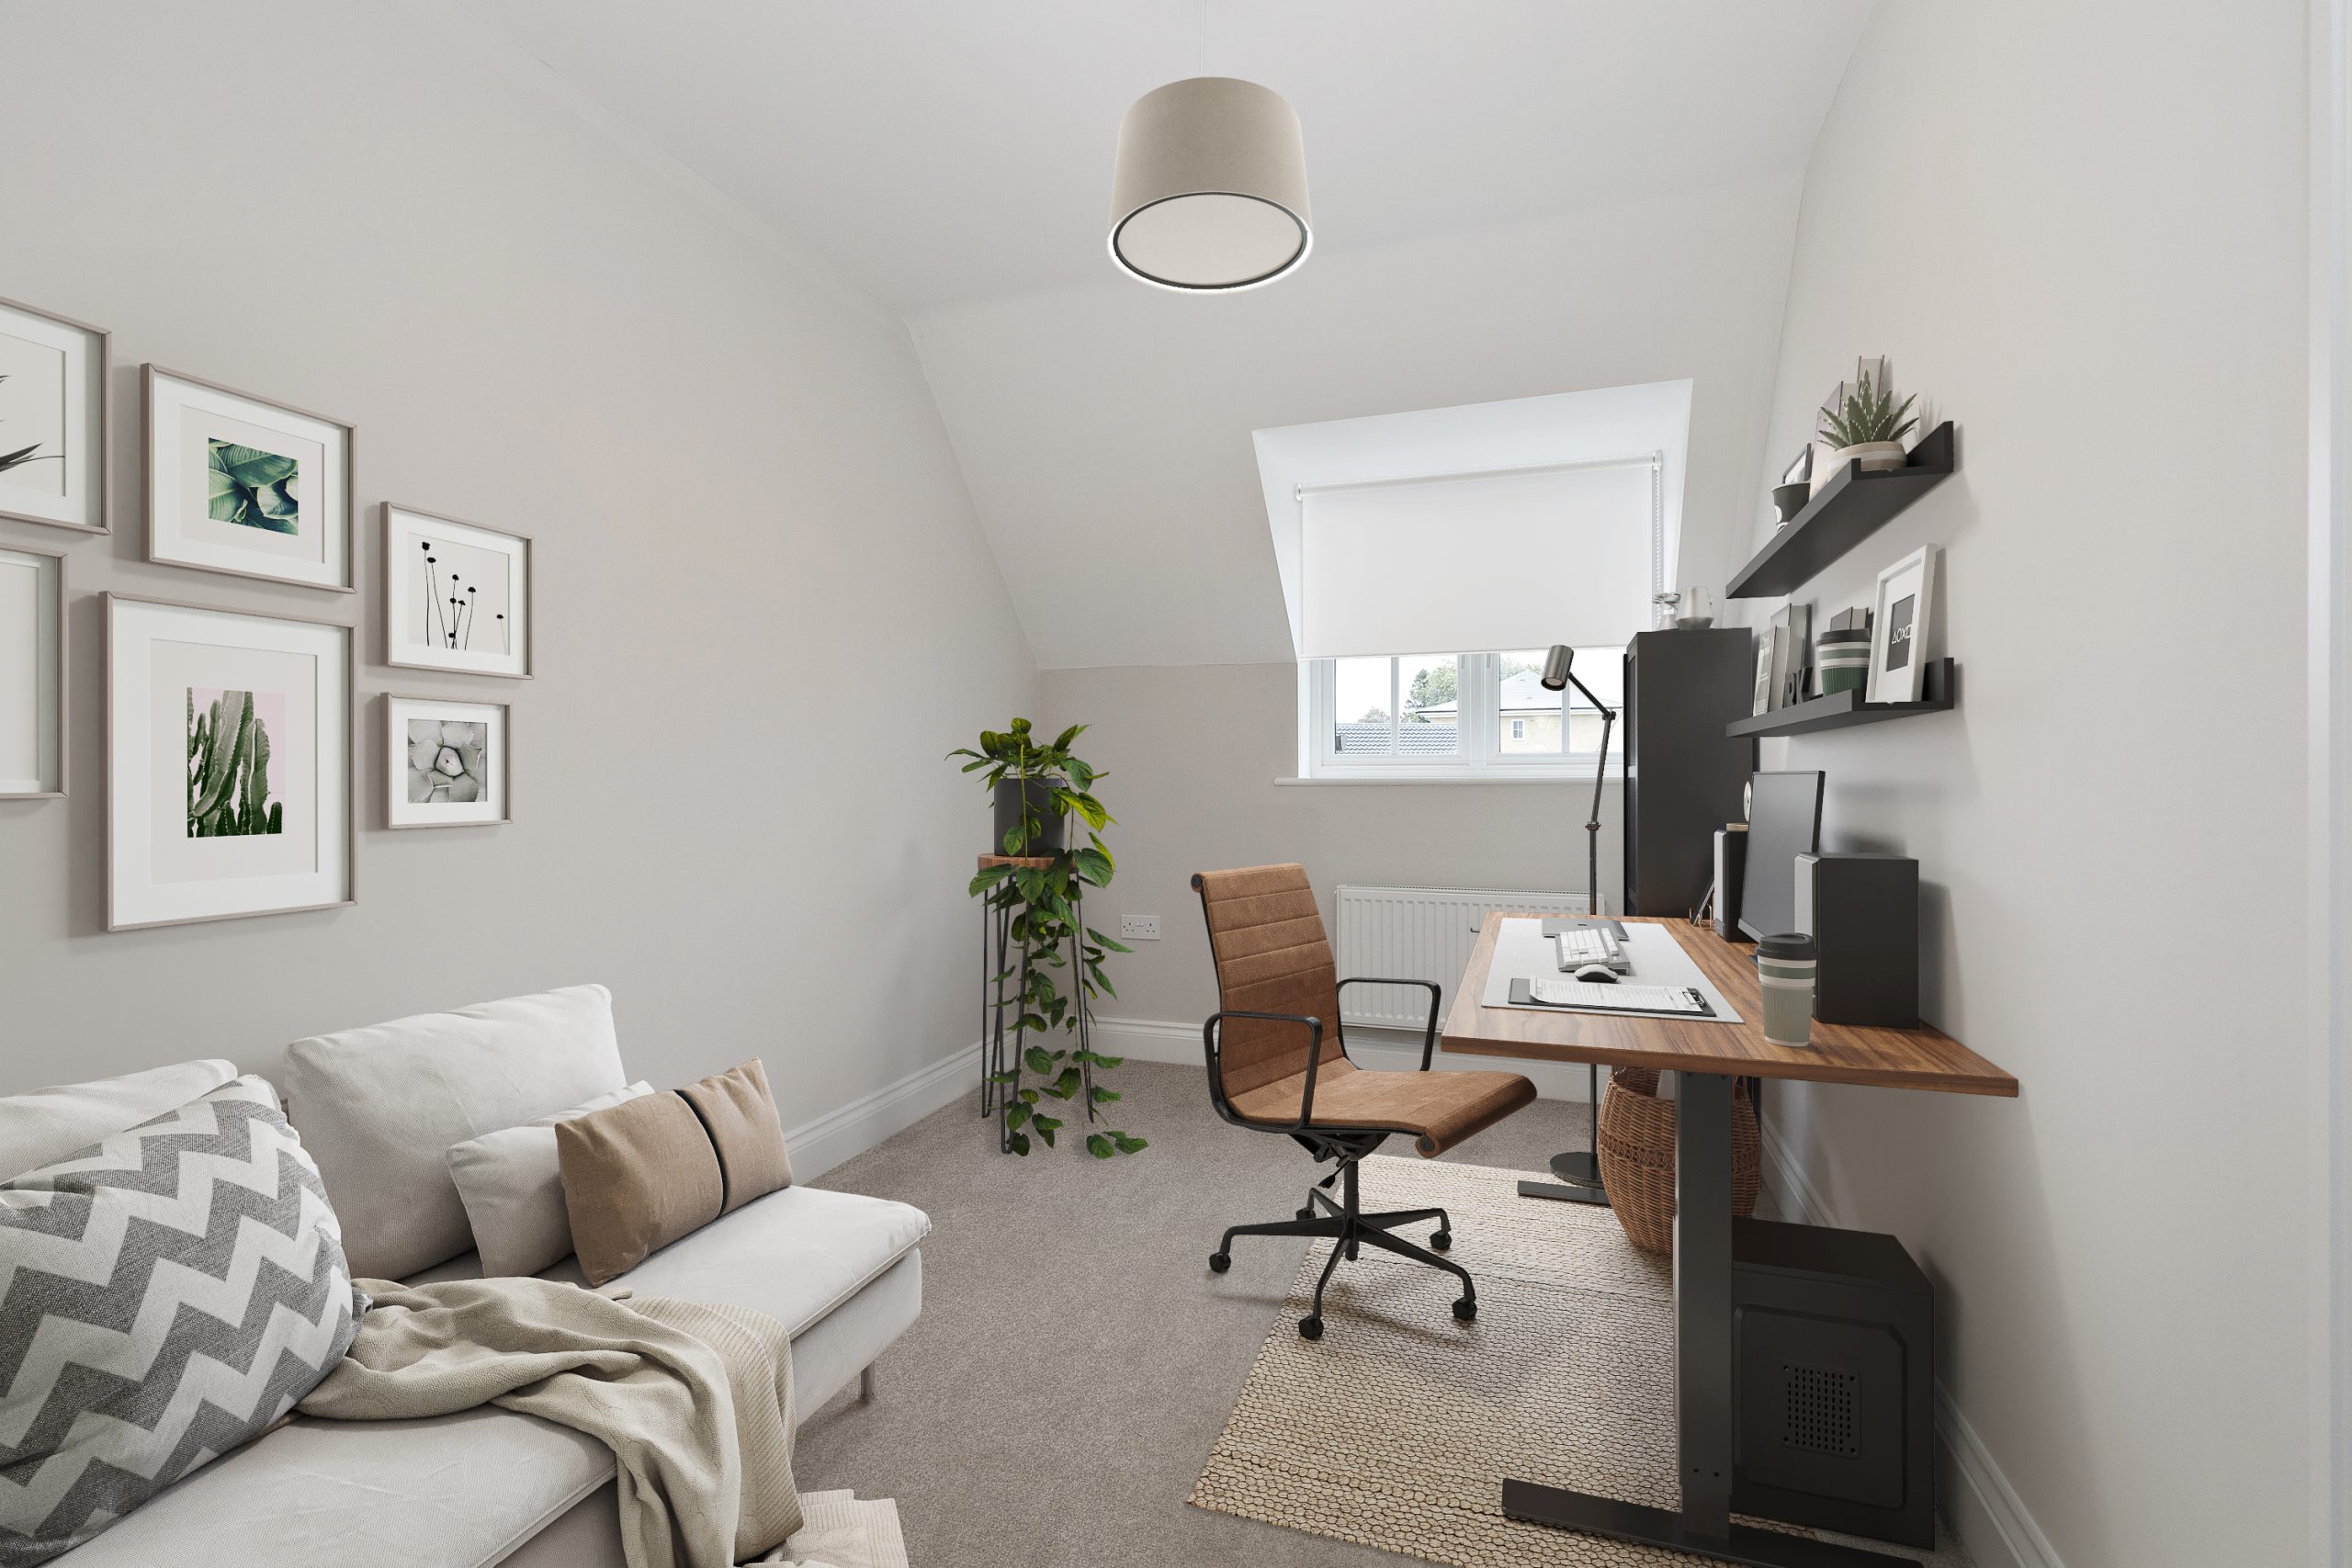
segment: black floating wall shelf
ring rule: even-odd
[[[1903,469],[1864,473],[1858,459],[1850,461],[1774,536],[1726,586],[1725,596],[1732,599],[1777,597],[1793,592],[1950,475],[1955,468],[1953,425],[1947,420],[1919,441]]]
[[[1949,711],[1956,705],[1955,665],[1948,657],[1930,661],[1923,671],[1923,698],[1915,702],[1872,703],[1862,701],[1860,692],[1845,692],[1813,698],[1751,717],[1736,720],[1726,726],[1726,735],[1735,738],[1763,738],[1810,733],[1925,713]]]

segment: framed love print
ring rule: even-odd
[[[62,632],[66,562],[62,554],[11,546],[0,547],[0,798],[51,797],[65,795],[66,650]]]
[[[142,370],[150,561],[340,592],[353,592],[353,427],[341,422],[149,364]]]
[[[394,666],[519,678],[531,677],[532,541],[526,536],[385,502],[383,511],[386,662]]]
[[[390,694],[384,699],[387,727],[387,828],[394,829],[452,827],[503,823],[511,820],[509,804],[510,706]]]
[[[109,931],[334,907],[354,902],[355,631],[346,626],[108,593],[106,602]]]
[[[110,334],[106,330],[0,299],[0,515],[94,533],[107,532],[106,480],[107,435],[106,391],[111,362]]]
[[[1926,545],[1878,574],[1871,623],[1871,646],[1866,698],[1871,702],[1917,702],[1924,694],[1924,668],[1928,657],[1936,611],[1935,601],[1941,551],[1939,546]]]

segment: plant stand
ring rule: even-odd
[[[997,1117],[1001,1152],[1012,1152],[1012,1130],[1006,1115],[1016,1101],[1023,1067],[1019,1049],[1012,1043],[1021,1032],[1007,1029],[1006,1010],[1012,1008],[1016,1021],[1026,1001],[1030,971],[1026,957],[1017,976],[1010,971],[1012,907],[996,903],[992,897],[982,899],[983,1021],[979,1115]],[[1083,976],[1082,891],[1079,891],[1072,900],[1075,914],[1070,938],[1072,974]],[[978,857],[978,871],[1006,865],[1040,869],[1052,865],[1054,857],[1019,857],[986,854]],[[1082,1098],[1090,1125],[1099,1119],[1093,1095],[1092,1063],[1080,1062]],[[1091,1053],[1091,1013],[1081,992],[1077,1004],[1078,1050]]]

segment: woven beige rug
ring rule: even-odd
[[[1633,1249],[1608,1209],[1519,1199],[1514,1184],[1530,1172],[1375,1156],[1363,1163],[1363,1205],[1368,1210],[1444,1205],[1453,1219],[1453,1254],[1476,1280],[1479,1317],[1464,1325],[1449,1314],[1459,1286],[1439,1271],[1368,1249],[1339,1269],[1325,1297],[1326,1334],[1312,1343],[1295,1334],[1329,1247],[1314,1245],[1190,1499],[1194,1506],[1464,1568],[1540,1568],[1690,1563],[1687,1555],[1507,1519],[1499,1510],[1499,1482],[1505,1474],[1667,1508],[1679,1506],[1673,1435],[1670,1268]],[[1404,1233],[1425,1245],[1427,1225]]]

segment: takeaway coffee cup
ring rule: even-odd
[[[1809,1046],[1815,996],[1816,946],[1813,938],[1802,932],[1766,936],[1758,944],[1756,957],[1762,998],[1763,1030],[1768,1042],[1786,1046]]]

